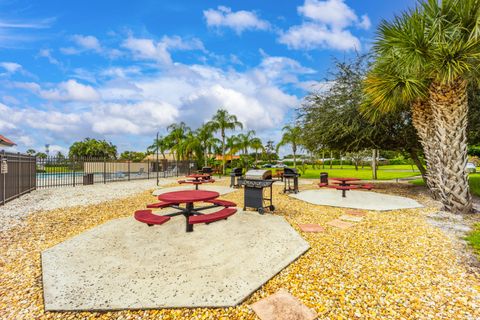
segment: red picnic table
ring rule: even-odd
[[[361,181],[361,179],[357,178],[332,178],[330,179],[336,181],[340,182],[339,186],[347,186],[352,185],[348,182]]]
[[[237,212],[236,209],[230,207],[236,207],[235,203],[229,201],[216,199],[220,196],[218,192],[201,190],[188,190],[184,191],[177,191],[160,194],[157,198],[163,202],[147,205],[147,208],[158,208],[158,209],[170,207],[180,211],[162,216],[153,214],[151,210],[140,210],[135,212],[135,218],[140,221],[146,223],[150,226],[154,224],[162,224],[168,221],[172,216],[184,215],[186,219],[186,232],[193,232],[193,224],[204,223],[209,223],[227,218]],[[198,211],[224,206],[224,208],[219,211],[213,213],[203,214]],[[194,208],[194,202],[206,202],[212,204],[206,206]],[[180,207],[179,204],[186,204],[185,208]]]
[[[353,184],[350,182],[357,182],[362,180],[358,178],[333,178],[330,180],[332,180],[340,183],[337,185],[328,185],[329,188],[331,188],[342,191],[342,197],[346,197],[346,191],[350,191],[349,190],[362,188],[363,189],[371,190],[373,187],[372,185],[368,184],[363,185],[358,183]]]
[[[198,190],[198,186],[204,183],[212,183],[216,181],[214,179],[210,179],[210,175],[208,174],[190,174],[192,175],[188,175],[187,178],[191,178],[193,180],[179,180],[178,182],[179,184],[183,184],[186,183],[195,185],[195,190]]]

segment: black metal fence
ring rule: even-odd
[[[47,157],[47,158],[36,158],[36,184],[37,188],[43,188],[86,185],[100,183],[106,183],[120,181],[127,181],[145,179],[151,179],[173,177],[185,175],[189,174],[196,170],[196,165],[194,161],[170,161],[162,159],[158,161],[149,161],[135,162],[124,160],[101,159],[89,158],[77,158]]]
[[[0,151],[0,204],[4,204],[7,202],[33,190],[36,188],[36,161],[35,157],[18,153],[9,153],[4,151]]]

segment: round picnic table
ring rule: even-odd
[[[353,189],[357,189],[361,187],[360,185],[330,185],[327,187],[342,191],[342,197],[346,198],[346,191],[352,190]]]
[[[361,181],[361,179],[357,178],[331,178],[331,180],[338,181],[340,182],[339,186],[348,186],[350,185],[349,182],[357,181]]]
[[[210,178],[210,175],[208,174],[191,174],[186,177],[191,178],[192,178],[198,181],[202,179],[206,179]]]
[[[189,217],[193,215],[197,215],[202,214],[197,211],[208,208],[210,207],[200,208],[194,211],[194,203],[206,201],[213,200],[219,197],[220,195],[218,192],[201,190],[188,190],[184,191],[177,191],[165,193],[158,196],[158,199],[162,201],[179,204],[183,203],[187,204],[185,209],[173,206],[175,208],[181,210],[181,212],[168,215],[171,216],[183,214],[186,219],[186,232],[193,232],[193,225],[189,223]]]

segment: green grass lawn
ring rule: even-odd
[[[314,170],[309,164],[305,173],[303,175],[298,165],[297,167],[302,178],[313,179],[319,179],[321,172],[327,172],[330,178],[339,178],[352,177],[367,180],[372,180],[372,173],[371,168],[366,166],[363,168],[359,167],[357,171],[353,165],[334,165],[331,170],[327,162],[324,169],[320,166],[316,166]],[[412,171],[412,165],[383,165],[378,168],[377,176],[379,180],[390,180],[400,178],[405,178],[419,175],[420,173],[415,166]],[[270,168],[274,174],[277,169],[275,168]],[[227,169],[227,176],[231,170]]]
[[[478,255],[480,255],[480,224],[476,224],[475,227],[475,228],[465,239],[473,248]]]
[[[480,173],[474,173],[469,175],[469,182],[471,193],[477,196],[480,196]],[[410,183],[417,185],[424,186],[425,184],[423,180],[421,179],[418,179],[410,181]]]
[[[367,180],[372,179],[372,172],[370,167],[364,167],[363,170],[360,166],[357,171],[353,165],[344,165],[343,168],[339,165],[333,166],[331,170],[327,164],[324,169],[320,166],[318,166],[314,169],[309,165],[305,173],[300,176],[303,178],[319,179],[321,172],[326,172],[332,178],[339,178],[352,177]],[[400,178],[404,178],[418,175],[420,173],[416,170],[412,171],[411,165],[385,165],[379,167],[377,174],[379,180],[388,180]],[[300,173],[301,173],[300,167],[298,168]],[[275,172],[275,169],[271,170]]]

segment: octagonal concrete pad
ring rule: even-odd
[[[106,310],[175,307],[216,307],[233,306],[241,302],[253,292],[306,251],[310,247],[282,217],[241,211],[228,219],[207,225],[196,225],[193,233],[185,233],[185,220],[183,216],[174,217],[164,225],[150,227],[131,218],[116,219],[94,228],[44,251],[42,255],[42,264],[45,310]]]

